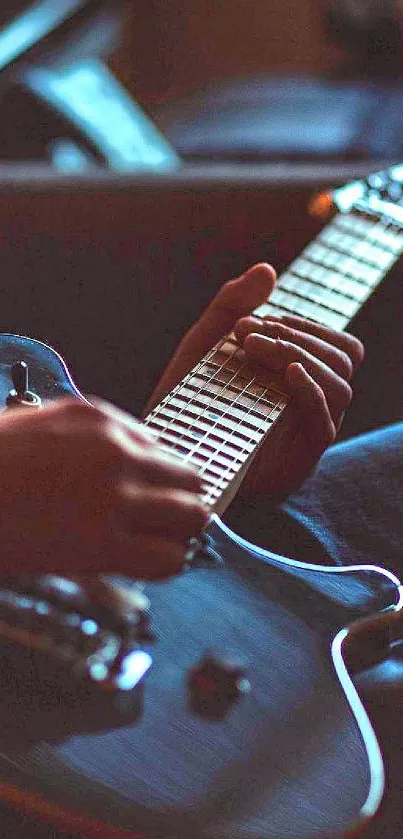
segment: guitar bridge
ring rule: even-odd
[[[65,704],[67,694],[71,694],[71,704],[76,705],[80,695],[80,703],[109,705],[115,709],[138,712],[138,690],[153,660],[140,641],[144,636],[144,622],[139,614],[135,621],[125,620],[106,608],[104,604],[91,603],[82,587],[67,579],[47,575],[40,577],[22,577],[7,581],[7,587],[0,589],[0,651],[2,682],[9,694],[13,691],[20,696],[23,684],[29,682],[31,694],[38,699],[38,705],[48,704],[52,695],[55,706]]]

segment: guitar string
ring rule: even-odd
[[[331,267],[319,262],[315,263],[308,255],[307,259],[314,268],[317,264],[326,271],[328,276],[331,271],[339,274],[340,278],[352,279],[365,287],[369,292],[364,299],[359,300],[353,298],[357,305],[356,310],[349,318],[350,321],[368,298],[373,290],[378,286],[380,281],[378,277],[375,283],[371,283],[365,282],[361,279],[357,279],[357,275],[352,271],[341,269],[338,265],[342,258],[354,259],[362,263],[364,268],[376,269],[381,275],[392,266],[390,262],[388,266],[379,266],[379,263],[365,264],[366,250],[357,257],[351,250],[347,253],[343,251],[338,251],[334,245],[329,246],[325,240],[323,247],[341,258]],[[378,233],[377,239],[374,235],[374,231],[381,229],[383,234],[394,227],[396,228],[396,235],[402,232],[402,228],[394,220],[384,223],[384,217],[381,217],[377,223],[372,223],[367,235],[360,242],[361,247],[366,244],[370,247],[375,247],[379,246],[384,252],[391,252],[395,259],[399,256],[399,251],[396,255],[393,248],[389,249],[382,245],[382,240]],[[305,298],[313,305],[317,305],[343,316],[344,313],[337,311],[334,307],[327,305],[322,301],[326,298],[326,294],[322,294],[322,299],[317,300],[310,298]],[[323,284],[324,292],[330,290],[331,292],[349,297],[345,292],[342,285],[341,292],[335,285]],[[280,303],[273,302],[272,305],[288,314],[295,314],[293,311],[286,308]],[[306,277],[301,277],[301,281],[307,281],[322,287],[322,284],[315,282],[309,275]],[[292,273],[293,264],[304,257],[304,250],[301,255],[290,265],[288,270]],[[323,231],[316,237],[319,239],[310,244],[320,244],[320,237]],[[350,235],[341,227],[341,235]],[[286,288],[284,290],[292,296],[293,291]],[[282,290],[280,276],[278,287],[281,292]],[[312,320],[316,319],[311,315]],[[335,222],[339,217],[337,215]],[[298,272],[295,276],[298,278]]]
[[[165,396],[158,405],[153,408],[149,415],[145,418],[144,423],[146,424],[158,415],[164,408],[186,384],[192,377],[198,375],[202,367],[211,360],[211,358],[218,350],[220,345],[225,342],[227,335],[210,350],[208,352],[194,368],[176,385],[174,389]],[[174,416],[168,423],[166,427],[167,429],[174,422],[175,418]],[[182,408],[178,411],[177,416],[181,415],[185,408]],[[206,383],[207,384],[213,379],[213,375]],[[196,396],[200,393],[203,387],[198,390]],[[226,362],[221,366],[224,367]],[[227,360],[231,360],[229,356]],[[190,400],[187,404],[191,404]],[[222,368],[220,368],[219,373]]]
[[[361,247],[366,244],[373,248],[378,246],[383,250],[387,252],[389,249],[382,245],[381,238],[378,232],[378,237],[373,236],[375,232],[381,228],[383,234],[395,227],[397,237],[402,231],[402,227],[400,227],[396,221],[391,220],[385,222],[385,217],[381,216],[378,222],[368,223],[371,225],[367,235],[360,242]],[[354,272],[342,270],[337,266],[337,263],[332,267],[327,266],[322,263],[316,263],[312,261],[313,267],[317,264],[329,273],[333,269],[341,278],[345,277],[361,284],[370,292],[378,285],[381,280],[377,279],[376,283],[368,284],[368,283],[358,279]],[[385,269],[384,265],[380,267],[376,262],[371,265],[365,265],[365,255],[366,251],[358,257],[351,251],[347,253],[338,250],[333,246],[330,247],[325,240],[325,248],[323,249],[333,250],[333,253],[340,257],[355,258],[358,262],[362,262],[364,267],[375,269],[382,274]],[[336,286],[323,285],[323,288],[341,294],[348,297],[343,290],[339,292]],[[326,306],[323,302],[312,300],[312,304],[321,305],[330,310],[339,314],[336,309],[330,306]],[[357,301],[356,298],[353,298],[358,305],[357,308],[357,312],[365,302],[365,301],[370,294],[368,294],[366,298]],[[315,240],[312,244],[320,244],[320,238],[323,231],[321,231],[317,238],[319,241]],[[400,253],[396,254],[392,247],[391,251],[396,260]],[[341,230],[341,235],[353,235],[347,233],[342,227]],[[301,277],[302,280],[306,279],[311,282],[315,282],[309,276],[305,278]],[[295,262],[304,257],[304,250],[301,255],[293,262]],[[277,304],[271,304],[277,308],[282,308],[281,303]],[[279,287],[281,291],[281,277],[279,277]],[[293,263],[291,263],[288,270],[292,270]],[[350,321],[356,312],[349,317]],[[283,309],[286,313],[290,313],[287,309]],[[385,268],[388,270],[391,266],[391,264]],[[308,255],[307,260],[311,261]],[[337,215],[335,222],[339,217]],[[311,246],[308,244],[307,249]],[[310,298],[307,299],[311,302]]]
[[[227,437],[223,444],[218,447],[201,469],[198,470],[199,474],[203,475],[214,460],[217,455],[224,451],[224,446],[229,443],[236,435],[236,431],[243,425],[245,425],[245,419],[236,426]],[[222,414],[220,419],[231,416],[231,410],[237,404],[239,399],[247,392],[248,387],[258,379],[255,375],[230,403]],[[195,444],[190,452],[182,459],[187,462],[193,458],[202,444],[207,440],[214,429],[219,424],[216,422],[211,427]],[[260,424],[255,427],[254,433],[261,435],[265,424],[272,421],[272,416],[280,403],[279,399],[275,404],[270,400],[271,409],[269,415],[266,415]],[[259,386],[262,388],[262,393],[256,396],[254,401],[247,411],[244,412],[245,418],[250,414],[269,391],[274,392],[274,388],[266,387],[258,381]],[[234,458],[234,462],[241,459],[244,455],[252,454],[245,445]],[[220,482],[227,480],[226,476],[232,470],[229,464],[220,476]],[[240,348],[236,347],[231,355],[226,360],[225,364],[221,366],[220,370],[224,367],[227,362],[232,360]],[[244,362],[231,378],[232,382],[246,366]],[[214,488],[223,492],[226,488],[218,487],[218,482],[215,478]],[[189,423],[185,431],[190,431],[195,427],[195,423]],[[179,445],[185,435],[184,431],[178,438],[176,445]],[[202,416],[214,400],[213,398],[205,407],[202,413]],[[211,489],[204,494],[207,498],[213,494]],[[218,371],[215,370],[210,380],[214,379]],[[286,394],[279,392],[280,396],[286,399]],[[241,462],[236,472],[245,464]],[[261,441],[251,441],[250,442],[256,442],[256,447]]]
[[[255,443],[255,450],[260,444],[265,434],[269,434],[273,426],[274,420],[281,416],[281,412],[277,417],[272,417],[274,411],[278,408],[281,403],[278,401],[273,407],[270,413],[262,423],[257,427],[257,433],[261,434],[261,439]],[[227,477],[232,470],[230,466],[228,465],[225,470],[224,474],[220,480],[225,482],[226,480],[228,485],[223,488],[217,486],[216,488],[220,490],[220,495],[227,489],[233,477]],[[244,454],[248,455],[254,452],[248,452],[245,446],[238,457],[238,458],[243,457]],[[261,395],[255,400],[255,406],[267,391],[266,388]],[[203,475],[207,467],[207,463],[199,473]],[[207,497],[212,496],[211,489],[206,495]],[[247,413],[246,416],[255,408],[251,407]],[[240,471],[240,470],[244,464],[243,462],[235,474]],[[264,429],[264,427],[269,421],[269,428]],[[218,501],[219,496],[217,497],[214,503]],[[213,455],[210,461],[214,459]],[[286,407],[284,404],[283,409]]]
[[[221,346],[225,343],[229,336],[225,336],[202,360],[194,369],[189,372],[173,391],[168,394],[156,407],[147,418],[145,422],[150,422],[162,412],[169,404],[176,395],[180,395],[180,391],[196,376],[199,374],[202,367],[210,362],[213,355],[220,351]],[[226,366],[240,349],[239,347],[235,346],[233,352],[226,358],[224,363],[210,375],[202,385],[197,388],[194,388],[195,392],[176,413],[174,417],[165,420],[165,424],[164,431],[169,430],[170,426],[183,414],[190,405],[192,405],[207,387]],[[210,402],[206,403],[202,413],[198,415],[198,418],[202,417],[215,399],[220,397],[236,377],[236,371],[233,376],[228,380]],[[183,434],[177,439],[183,439]]]
[[[214,370],[205,383],[196,389],[195,393],[175,415],[175,416],[167,420],[163,429],[164,434],[169,428],[179,417],[185,413],[186,409],[196,401],[198,396],[205,391],[208,384],[214,381],[220,372],[233,360],[240,348],[235,346],[233,352],[225,360],[225,361],[218,369]],[[198,420],[205,416],[207,411],[211,408],[214,401],[218,399],[226,392],[228,392],[228,386],[238,378],[246,366],[246,363],[242,363],[234,373],[234,374],[205,405],[201,413],[198,413],[197,418],[195,422],[189,421],[186,427],[179,436],[175,445],[179,445],[182,440],[182,443],[186,432],[192,431],[197,425]],[[188,454],[193,456],[202,443],[206,441],[211,433],[220,423],[223,418],[231,416],[230,409],[239,404],[243,404],[239,400],[245,393],[256,381],[256,376],[253,376],[247,383],[238,393],[235,399],[232,399],[224,412],[221,411],[221,416],[210,426],[210,430],[194,445],[192,451]],[[253,403],[248,412],[248,415],[264,397],[270,389],[262,384],[263,392],[258,399]],[[175,391],[180,394],[180,389],[187,385],[185,383],[198,374],[192,371]],[[173,397],[173,395],[169,395],[159,407],[161,411],[167,406]],[[211,362],[211,355],[220,350],[220,345],[211,351],[209,355],[210,357],[205,363]],[[270,400],[271,414],[278,404],[274,405]],[[223,447],[216,448],[215,455],[223,451]],[[231,438],[235,436],[235,430],[228,436]],[[155,416],[154,412],[150,417],[150,422]],[[257,432],[261,429],[262,423],[257,428]],[[208,464],[211,464],[213,457],[208,460]],[[238,428],[243,424],[241,420],[237,427]],[[226,339],[225,337],[221,343],[225,343]],[[281,393],[282,397],[286,398],[286,395]],[[228,440],[223,442],[224,447]],[[197,369],[200,371],[200,364]]]
[[[193,445],[190,452],[183,458],[186,463],[188,461],[197,454],[197,450],[207,441],[211,442],[211,435],[216,428],[220,425],[224,418],[233,416],[232,409],[241,403],[242,406],[241,398],[248,392],[248,388],[257,381],[257,377],[253,376],[239,392],[235,398],[231,400],[224,411],[220,409],[221,415],[216,422],[211,425],[209,430]],[[246,418],[265,397],[270,389],[274,394],[275,390],[274,386],[265,387],[262,383],[258,382],[262,391],[252,403],[248,411],[243,411],[244,415],[244,419],[240,421],[236,427],[219,446],[213,445],[214,451],[202,468],[198,470],[202,476],[218,455],[222,454],[226,445],[231,443],[236,435],[236,431],[245,424]],[[238,368],[230,379],[219,391],[204,407],[202,412],[198,414],[195,422],[189,421],[186,427],[177,439],[172,448],[180,445],[187,433],[191,437],[192,430],[196,427],[199,419],[203,417],[210,408],[215,400],[219,399],[222,394],[228,391],[228,385],[237,380],[247,364],[243,363]],[[212,372],[206,383],[197,389],[194,395],[175,416],[167,420],[163,428],[160,433],[164,433],[176,421],[178,416],[182,415],[186,410],[197,398],[205,390],[208,383],[214,381],[219,373],[233,360],[240,348],[235,346],[233,352],[226,358],[224,363],[217,369]],[[270,411],[269,415],[263,415],[263,420],[259,425],[255,426],[254,433],[260,435],[263,427],[267,422],[271,420],[273,413],[277,408],[279,404],[279,400],[274,403],[269,399]],[[242,459],[245,453],[249,453],[245,444],[233,459],[232,467],[236,460]],[[228,465],[224,471],[220,469],[222,473],[220,480],[226,480],[225,476],[227,475],[231,467]],[[277,391],[282,398],[288,398],[281,391]],[[163,406],[169,405],[169,397]],[[242,467],[243,463],[241,462],[238,467],[238,471]],[[252,395],[248,394],[248,398],[252,399]],[[194,373],[189,376],[194,376]],[[255,441],[250,440],[251,443]],[[261,441],[259,440],[256,445]]]
[[[364,250],[358,257],[353,251],[345,254],[340,250],[340,256],[346,256],[350,259],[355,258],[358,262],[362,262],[364,268],[374,268],[382,274],[391,267],[391,263],[387,266],[379,266],[379,263],[365,265],[365,258],[367,251],[365,245],[370,247],[379,246],[381,250],[391,253],[395,259],[400,255],[394,251],[394,248],[388,248],[383,245],[379,232],[383,234],[396,227],[395,233],[398,237],[403,232],[403,228],[399,226],[397,222],[392,220],[388,221],[382,215],[377,222],[369,222],[370,227],[368,233],[359,243]],[[338,271],[340,275],[357,281],[357,277],[351,272],[339,268]],[[378,278],[376,283],[369,283],[358,280],[370,291],[379,284],[380,280]],[[341,227],[342,235],[349,235],[353,237],[351,233],[346,233],[345,228]],[[359,303],[358,310],[362,306],[365,301],[356,301]],[[333,250],[337,254],[337,248]]]
[[[396,234],[398,236],[402,233],[402,229],[394,220],[387,221],[384,216],[381,216],[378,222],[373,223],[369,222],[369,229],[368,233],[359,244],[360,244],[362,251],[358,258],[353,252],[353,256],[366,267],[375,268],[381,275],[391,267],[391,262],[387,265],[381,265],[376,261],[369,265],[365,266],[365,258],[368,251],[368,247],[378,247],[383,251],[392,255],[395,262],[400,253],[395,251],[393,247],[382,245],[382,240],[379,232],[384,234],[391,230],[393,227],[397,227]],[[375,283],[361,283],[367,287],[370,292],[379,285],[380,280],[378,276]],[[342,270],[339,274],[356,279],[353,274]],[[357,308],[357,311],[362,306],[365,301],[356,301],[360,304]],[[346,232],[342,227],[342,235],[346,235]],[[352,254],[346,254],[350,259]]]
[[[247,410],[243,411],[244,419],[237,424],[236,428],[232,430],[224,444],[230,442],[236,435],[237,430],[241,427],[247,424],[246,419],[256,407],[265,397],[269,390],[274,394],[274,389],[269,386],[265,387],[260,381],[258,384],[261,389],[261,393],[256,395],[254,400]],[[254,435],[258,435],[259,440],[249,440],[257,447],[261,441],[264,426],[273,422],[272,416],[280,404],[281,399],[274,403],[270,400],[270,413],[263,418],[259,425],[255,426],[253,431]],[[255,375],[248,384],[240,391],[235,399],[227,406],[227,410],[222,414],[222,418],[233,416],[232,408],[237,405],[238,401],[247,391],[250,384],[258,381]],[[234,460],[241,460],[245,454],[251,454],[245,443]],[[199,471],[199,474],[203,475],[214,460],[214,453]],[[220,479],[220,481],[225,481],[228,474],[232,470],[229,464]],[[208,431],[204,438],[199,440],[196,450],[204,441],[210,435]],[[194,450],[185,457],[185,461],[191,460],[196,451]],[[216,454],[218,454],[225,449],[221,447]],[[237,471],[245,464],[242,461]],[[280,393],[280,396],[287,398],[285,394]],[[240,371],[246,366],[242,365]]]
[[[253,377],[231,402],[215,424],[200,439],[185,457],[185,461],[189,460],[196,454],[197,450],[209,437],[214,428],[227,416],[231,416],[231,409],[238,404],[240,399],[252,384],[256,381],[256,377]],[[379,232],[384,233],[392,228],[398,226],[392,221],[385,224],[382,216],[378,223],[371,226],[367,236],[361,243],[361,246],[367,242],[369,246],[376,247],[378,244],[383,251],[388,250],[383,246]],[[210,401],[205,406],[201,414],[199,414],[195,422],[189,422],[186,428],[180,436],[174,446],[178,446],[185,436],[185,431],[190,432],[197,426],[197,422],[207,411],[211,407],[212,403],[226,391],[228,387],[241,373],[246,364],[242,364],[230,379]],[[178,392],[192,377],[196,376],[201,367],[209,361],[214,353],[220,348],[213,348],[194,370],[187,376],[185,381],[181,383],[169,397],[163,401],[159,407],[161,411],[169,402],[175,392]],[[226,364],[233,359],[239,349],[235,347],[233,352],[225,361],[218,370],[215,370],[206,383],[197,390],[196,393],[187,404],[190,405],[197,397],[201,393],[206,389],[206,385],[216,377],[221,370],[225,368]],[[237,430],[244,425],[246,418],[269,390],[260,383],[263,390],[261,394],[255,400],[250,407],[248,411],[244,412],[244,420],[238,423]],[[255,433],[260,434],[264,425],[272,420],[272,415],[280,403],[278,401],[272,408],[269,415],[265,416],[260,425],[255,427]],[[235,435],[236,431],[234,429],[227,439],[215,452],[215,456],[224,451],[224,447]],[[199,471],[199,474],[204,474],[208,467],[214,460],[214,453]],[[186,406],[177,413],[176,417],[172,418],[165,424],[164,433],[180,414],[186,410]],[[227,473],[231,471],[231,467],[227,466],[226,470],[220,477],[220,482],[225,481]],[[234,457],[234,462],[245,454],[249,453],[245,445],[236,459]],[[156,415],[157,411],[155,409],[150,416],[150,422]],[[359,258],[363,262],[362,255],[365,258],[366,250]],[[396,254],[392,251],[392,255],[397,259]],[[211,489],[206,495],[211,495]],[[286,398],[286,394],[280,394]],[[375,266],[379,269],[379,264]],[[217,485],[215,489],[220,489]],[[378,230],[378,236],[375,234]],[[215,484],[219,482],[216,479]]]
[[[178,394],[184,400],[181,392],[188,382],[199,373],[202,367],[210,362],[215,353],[219,351],[219,346],[226,342],[224,337],[221,342],[208,352],[192,371],[190,371],[171,393],[170,393],[162,400],[145,420],[146,424],[152,422],[170,403]],[[178,410],[173,417],[169,419],[163,418],[165,424],[158,434],[166,433],[170,428],[185,412],[188,407],[196,402],[197,398],[224,368],[231,360],[239,348],[235,347],[233,352],[217,370],[214,370],[212,374],[203,385],[196,389],[194,395],[184,403],[183,407]],[[185,428],[181,435],[179,435],[175,443],[169,447],[172,451],[183,439],[185,435]],[[220,397],[228,385],[232,382],[236,375],[235,373],[214,398]],[[204,415],[214,400],[211,399],[204,407],[202,414],[198,414],[197,418]],[[193,425],[189,422],[186,430],[190,430],[197,424],[197,420]],[[209,435],[207,434],[204,439]]]

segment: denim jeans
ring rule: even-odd
[[[276,507],[265,499],[259,499],[252,502],[236,501],[229,510],[226,520],[230,527],[250,540],[280,554],[303,561],[342,565],[361,563],[376,564],[393,570],[398,576],[403,575],[403,422],[333,445],[324,455],[315,471],[305,482],[299,491],[290,496],[281,506]]]

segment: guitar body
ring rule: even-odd
[[[375,736],[346,669],[346,659],[380,655],[387,647],[388,626],[400,607],[400,586],[393,574],[370,566],[346,569],[309,566],[275,556],[238,538],[215,517],[208,531],[208,553],[187,572],[167,582],[146,585],[150,600],[152,637],[140,644],[153,661],[140,686],[129,692],[106,713],[97,713],[103,702],[101,691],[88,699],[73,668],[66,667],[63,678],[53,682],[54,663],[47,666],[46,657],[3,638],[0,625],[2,692],[0,699],[0,794],[4,802],[44,822],[32,832],[26,826],[20,836],[82,836],[109,839],[144,837],[170,839],[338,839],[355,834],[376,811],[383,791],[382,761]],[[3,334],[0,339],[1,398],[4,402],[11,386],[10,366],[22,358],[30,367],[30,388],[44,400],[70,394],[80,396],[59,356],[41,343]]]

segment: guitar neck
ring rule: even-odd
[[[373,217],[356,211],[337,214],[280,277],[269,302],[255,310],[260,316],[279,315],[299,315],[338,331],[344,331],[379,285],[400,256],[403,250],[403,228],[385,218]]]
[[[259,447],[288,404],[289,398],[281,388],[281,380],[270,377],[266,371],[253,369],[246,363],[244,353],[232,336],[227,336],[213,348],[189,374],[146,417],[145,422],[161,445],[192,464],[204,479],[204,501],[210,508],[222,512],[229,501]],[[256,309],[255,314],[261,317],[298,315],[339,331],[343,331],[382,281],[403,251],[403,229],[396,223],[356,211],[336,215],[280,277],[270,300]]]
[[[231,335],[216,345],[173,391],[164,398],[145,419],[146,424],[163,446],[175,451],[180,457],[190,462],[204,478],[204,502],[212,508],[222,510],[223,498],[228,499],[232,486],[247,467],[258,447],[287,404],[288,398],[262,371],[257,373],[245,363],[245,355]]]

